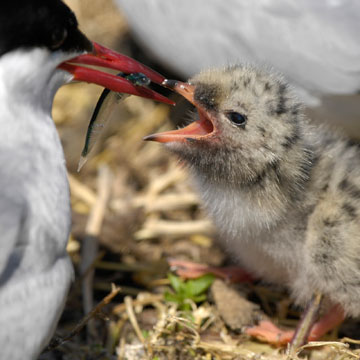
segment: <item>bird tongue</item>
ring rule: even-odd
[[[199,140],[210,135],[216,130],[209,114],[194,102],[194,94],[195,86],[190,84],[172,80],[166,80],[161,84],[175,91],[183,96],[197,108],[199,114],[199,118],[198,120],[183,128],[176,130],[159,133],[146,136],[143,140],[151,141],[155,141],[163,143],[170,142],[182,142],[194,140]]]
[[[214,129],[212,123],[206,117],[199,114],[199,120],[198,120],[183,128],[176,130],[159,133],[146,136],[143,140],[150,141],[155,141],[163,143],[176,141],[177,142],[182,142],[187,141],[192,139],[197,140],[212,133],[213,129]]]
[[[89,82],[97,84],[116,92],[131,94],[155,100],[169,104],[174,105],[174,102],[150,89],[142,86],[136,85],[124,78],[94,69],[77,65],[76,64],[92,65],[112,69],[118,70],[126,74],[135,73],[141,73],[145,75],[152,81],[161,85],[165,80],[163,76],[142,64],[124,55],[118,53],[101,45],[94,42],[93,45],[94,49],[94,53],[81,55],[65,62],[59,65],[60,68],[73,74],[73,80]]]

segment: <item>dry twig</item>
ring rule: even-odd
[[[49,351],[56,348],[61,345],[70,340],[80,332],[85,326],[88,322],[90,320],[99,314],[104,306],[110,303],[115,296],[122,290],[118,287],[112,284],[112,290],[107,296],[103,298],[101,302],[97,305],[85,316],[82,319],[73,329],[66,337],[60,338],[54,337],[50,344],[48,346],[45,351]]]
[[[80,269],[80,273],[83,277],[82,285],[83,301],[83,308],[86,315],[93,307],[93,278],[94,274],[93,265],[96,260],[98,251],[98,237],[100,233],[105,213],[111,190],[112,179],[112,175],[109,168],[106,165],[102,165],[98,171],[98,192],[95,203],[94,203],[89,216],[85,231],[85,236],[83,242]],[[87,324],[88,335],[96,338],[96,330],[95,325],[91,322]]]

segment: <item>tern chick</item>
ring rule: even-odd
[[[195,184],[208,212],[213,218],[226,251],[250,274],[267,282],[284,285],[288,288],[295,302],[304,306],[317,293],[321,293],[330,305],[328,313],[312,329],[308,339],[317,338],[342,321],[345,315],[357,317],[360,313],[360,148],[350,140],[324,129],[312,126],[304,115],[302,106],[281,76],[251,67],[239,66],[204,71],[186,83],[168,81],[167,85],[182,95],[195,105],[198,111],[196,120],[183,129],[147,136],[146,140],[162,142],[188,165]],[[274,337],[274,327],[260,327],[251,334],[273,341],[288,342],[292,336]]]

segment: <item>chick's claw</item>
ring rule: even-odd
[[[177,274],[183,278],[188,279],[192,279],[197,278],[203,275],[211,273],[216,276],[229,282],[238,283],[251,282],[255,279],[251,275],[239,267],[234,266],[224,267],[215,267],[183,260],[169,259],[168,261],[169,265]]]
[[[203,275],[210,273],[208,265],[196,263],[188,261],[182,260],[172,259],[168,259],[168,263],[171,269],[172,270],[176,272],[176,274],[186,279],[192,279],[197,278]]]

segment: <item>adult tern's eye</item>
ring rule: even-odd
[[[59,29],[55,31],[52,33],[51,44],[51,48],[52,50],[56,50],[60,48],[67,38],[68,32],[66,28],[62,28],[64,29]]]

